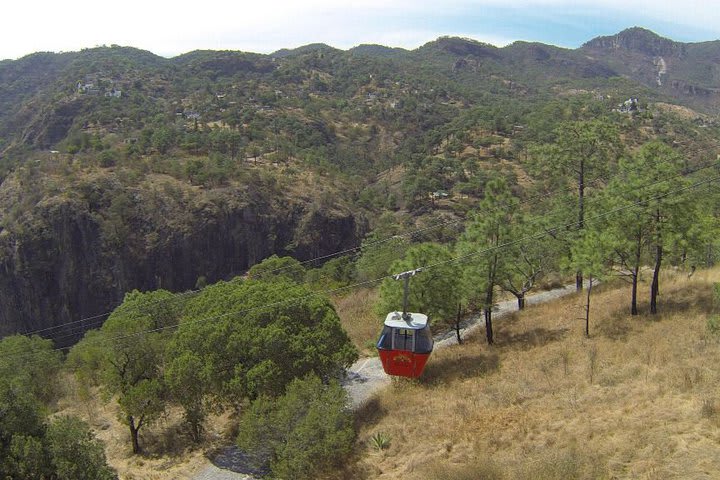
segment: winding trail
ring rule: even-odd
[[[353,408],[357,408],[370,398],[378,390],[390,384],[391,380],[384,372],[379,357],[366,357],[360,359],[348,369],[346,377],[342,383],[350,396]],[[208,461],[208,465],[195,476],[192,480],[254,480],[254,476],[243,473],[237,473],[243,470],[242,454],[233,447],[227,447],[220,456]],[[565,296],[575,292],[575,284],[531,295],[526,298],[526,305],[545,303]],[[512,312],[517,311],[517,301],[513,299],[497,303],[494,312],[494,318],[498,319]],[[461,329],[461,338],[483,326],[482,315],[475,315],[463,322]],[[435,337],[435,348],[443,348],[458,343],[454,330]]]

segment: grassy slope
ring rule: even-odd
[[[712,367],[720,362],[720,339],[707,333],[706,322],[712,306],[711,282],[720,279],[720,269],[692,277],[670,276],[661,285],[661,315],[656,318],[644,314],[635,318],[628,315],[629,291],[624,285],[597,293],[593,299],[591,339],[584,339],[581,316],[584,299],[575,296],[497,321],[497,345],[491,348],[484,344],[482,332],[462,346],[436,351],[421,382],[399,382],[376,397],[359,415],[359,460],[351,468],[356,478],[377,479],[582,478],[719,478],[720,404],[720,373]],[[391,448],[380,452],[370,447],[369,437],[380,431],[392,438]],[[646,287],[641,298],[647,298]]]
[[[338,478],[349,479],[427,479],[450,480],[531,478],[537,479],[600,478],[720,478],[720,456],[716,455],[720,438],[720,374],[712,367],[720,362],[720,339],[707,333],[706,322],[712,306],[711,282],[720,280],[720,269],[696,273],[690,280],[680,274],[663,278],[660,317],[628,316],[629,291],[625,285],[602,287],[593,296],[591,339],[584,339],[581,316],[584,297],[573,296],[496,321],[496,347],[487,347],[482,330],[463,345],[436,350],[420,382],[399,381],[372,400],[358,414],[358,456]],[[76,413],[90,422],[105,445],[110,461],[125,479],[191,478],[204,465],[203,451],[228,443],[229,418],[213,418],[208,430],[209,442],[193,449],[180,427],[180,412],[174,410],[143,434],[146,456],[131,456],[127,429],[118,422],[115,402],[105,404],[97,394],[83,395],[68,378],[66,399],[58,405],[64,413]],[[376,334],[378,320],[366,310],[376,292],[360,290],[337,302],[338,310],[359,346],[367,348],[365,338]],[[371,447],[369,437],[379,431],[390,435],[391,447],[381,452]],[[647,296],[647,286],[640,292],[643,302]]]

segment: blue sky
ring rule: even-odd
[[[664,1],[660,0],[392,0],[267,0],[263,1],[187,0],[125,0],[121,2],[69,3],[58,0],[28,0],[8,3],[0,7],[4,25],[0,32],[0,59],[15,58],[37,51],[70,51],[102,45],[118,44],[142,48],[164,56],[173,56],[196,49],[228,49],[268,53],[284,47],[291,48],[314,42],[322,42],[344,49],[363,43],[376,43],[407,48],[415,48],[442,35],[462,36],[501,46],[517,40],[535,41],[573,48],[598,35],[609,35],[632,26],[642,26],[679,41],[704,41],[720,39],[720,9],[713,0]]]

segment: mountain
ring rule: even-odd
[[[112,46],[58,54],[40,52],[17,60],[0,62],[0,334],[51,327],[111,310],[128,290],[166,288],[177,291],[242,273],[272,253],[306,259],[357,246],[370,228],[390,219],[406,228],[464,216],[482,194],[489,170],[501,170],[520,196],[529,183],[522,159],[533,144],[551,140],[560,121],[605,114],[627,131],[628,143],[657,136],[684,142],[692,159],[699,158],[718,133],[710,118],[720,112],[717,89],[720,54],[718,41],[685,45],[637,28],[593,40],[574,50],[523,41],[501,48],[464,38],[442,37],[411,51],[366,44],[344,51],[320,43],[266,54],[200,50],[167,59],[136,48]],[[637,97],[645,109],[661,103],[651,114],[631,117],[616,113],[618,102]],[[83,329],[64,329],[65,342],[75,341]],[[423,240],[446,241],[445,235],[427,235]],[[451,201],[435,201],[444,192],[450,192]],[[672,112],[685,112],[679,121]]]
[[[615,35],[595,38],[582,46],[580,51],[589,57],[605,63],[619,74],[672,98],[679,103],[708,112],[717,113],[720,106],[720,41],[696,43],[683,43],[664,38],[648,30],[635,27],[623,31]]]

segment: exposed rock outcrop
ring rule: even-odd
[[[6,217],[5,229],[0,231],[0,335],[51,328],[43,332],[62,347],[77,341],[86,329],[99,326],[104,316],[59,328],[52,327],[110,311],[121,302],[125,292],[135,289],[146,290],[162,288],[177,292],[195,288],[198,278],[204,277],[211,282],[241,274],[252,265],[273,254],[292,255],[301,260],[353,247],[358,244],[366,228],[365,222],[343,207],[319,208],[314,203],[283,195],[281,191],[261,192],[265,185],[246,186],[204,191],[168,178],[145,182],[133,188],[123,187],[112,176],[93,179],[40,201],[16,219]],[[18,179],[11,179],[0,186],[0,207],[11,217],[12,202],[19,200],[12,190]]]

